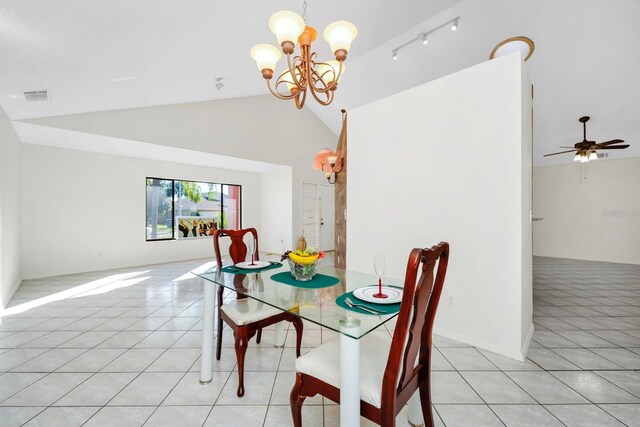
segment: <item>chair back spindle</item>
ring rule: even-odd
[[[256,253],[255,260],[259,260],[258,237],[257,230],[254,228],[249,228],[245,229],[234,230],[220,229],[214,233],[214,249],[218,268],[222,268],[222,256],[220,250],[219,239],[222,237],[228,237],[231,239],[231,243],[229,247],[229,254],[234,264],[245,261],[247,254],[247,247],[243,239],[247,233],[251,233],[255,242],[255,249]]]
[[[412,392],[415,388],[409,387],[412,383],[416,384],[425,376],[429,376],[430,366],[430,356],[432,345],[432,329],[445,278],[449,254],[449,246],[447,242],[442,242],[429,249],[414,248],[409,257],[405,278],[403,296],[401,307],[393,337],[384,376],[382,390],[382,405],[396,403],[396,397],[401,395],[405,389]],[[403,402],[411,396],[404,396]]]

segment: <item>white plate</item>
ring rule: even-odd
[[[251,266],[251,262],[242,262],[235,264],[235,267],[243,269],[258,269],[266,267],[270,265],[270,263],[266,261],[255,261],[253,266],[252,264]]]
[[[353,291],[353,296],[363,301],[379,304],[393,304],[401,302],[403,290],[399,288],[386,286],[382,286],[382,293],[386,294],[388,298],[375,298],[373,295],[378,293],[379,287],[376,285],[372,285],[359,288]]]

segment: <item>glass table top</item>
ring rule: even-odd
[[[398,313],[379,315],[362,314],[340,307],[336,302],[336,298],[359,287],[377,284],[377,276],[337,268],[330,266],[319,266],[318,273],[339,278],[339,284],[317,289],[312,289],[294,286],[272,280],[271,276],[278,273],[291,271],[285,262],[282,267],[249,274],[236,274],[219,271],[215,263],[211,263],[191,272],[213,285],[220,285],[231,290],[238,291],[253,299],[291,313],[303,319],[356,339],[359,339],[395,317]],[[383,284],[403,287],[401,281],[385,278]]]

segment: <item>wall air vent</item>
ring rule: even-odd
[[[47,101],[51,98],[50,97],[48,90],[36,90],[32,91],[24,91],[23,94],[24,98],[26,102],[43,101]]]
[[[597,157],[600,158],[605,158],[609,156],[609,153],[597,153]]]

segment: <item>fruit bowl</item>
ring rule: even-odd
[[[310,281],[316,273],[318,262],[317,258],[314,263],[306,264],[302,264],[294,262],[293,260],[289,258],[288,261],[291,273],[297,281]]]
[[[281,259],[282,261],[287,260],[289,264],[290,270],[295,279],[299,281],[310,281],[316,273],[319,259],[324,258],[324,252],[315,250],[312,247],[304,250],[288,251],[283,254]]]

